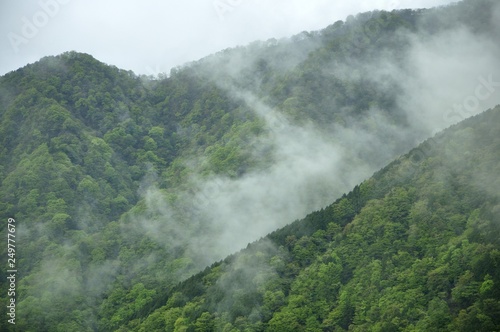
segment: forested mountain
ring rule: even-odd
[[[141,331],[421,331],[497,331],[500,327],[500,180],[500,106],[462,122],[428,140],[384,168],[329,206],[275,232],[174,287],[148,311],[146,306],[137,317],[148,317],[139,326],[135,320],[128,323],[131,329]]]
[[[273,330],[332,329],[426,330],[478,326],[487,331],[498,330],[498,256],[498,231],[493,221],[498,220],[498,139],[498,111],[490,111],[444,133],[412,156],[421,160],[402,157],[360,185],[377,170],[440,130],[499,103],[500,51],[498,44],[500,9],[494,0],[465,1],[439,9],[363,13],[334,23],[323,30],[229,49],[155,77],[140,76],[102,63],[87,54],[72,52],[46,58],[0,77],[0,204],[1,234],[6,238],[8,217],[16,220],[17,259],[16,326],[0,321],[1,331],[214,330]],[[7,300],[6,270],[1,271],[1,301]],[[242,253],[220,260],[271,232]],[[217,261],[221,261],[201,274],[195,274]],[[329,205],[354,187],[355,191]],[[291,222],[319,209],[301,221]]]

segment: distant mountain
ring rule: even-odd
[[[365,182],[373,173],[436,132],[500,103],[500,49],[498,41],[500,10],[496,0],[466,1],[444,7],[422,10],[377,11],[355,15],[317,32],[303,32],[287,39],[263,41],[222,51],[157,77],[140,76],[100,62],[88,54],[69,52],[43,59],[0,77],[0,204],[1,236],[7,237],[7,218],[16,219],[16,265],[18,269],[16,296],[16,327],[0,320],[1,331],[69,331],[158,330],[150,324],[173,327],[170,321],[160,322],[166,309],[177,321],[178,329],[203,330],[203,321],[244,330],[247,323],[257,330],[276,325],[296,299],[291,295],[301,293],[297,279],[307,265],[313,274],[318,259],[347,239],[365,253],[364,244],[348,236],[350,228],[365,227],[372,236],[367,246],[380,240],[410,241],[413,247],[400,250],[423,259],[430,247],[444,242],[420,240],[420,230],[411,228],[409,222],[387,221],[383,212],[373,232],[360,220],[369,201],[392,209],[400,201],[386,202],[389,188],[396,188],[394,195],[409,198],[401,207],[404,212],[429,193],[428,200],[420,203],[419,218],[429,218],[446,242],[470,227],[462,222],[476,212],[478,220],[490,221],[485,204],[493,200],[495,179],[482,178],[481,168],[495,169],[494,154],[477,157],[478,173],[462,175],[488,185],[493,192],[489,197],[459,181],[442,183],[419,176],[414,190],[430,187],[430,191],[414,196],[405,178],[428,173],[422,166],[435,167],[426,150],[452,144],[439,142],[412,156],[426,162],[398,160],[408,168],[392,165]],[[353,301],[327,319],[316,306],[310,324],[326,329],[367,324],[382,312],[372,311],[361,316],[359,291],[348,286],[356,282],[356,254],[351,251],[324,260],[334,272],[342,264],[340,284],[325,301],[329,307],[341,296]],[[498,319],[478,305],[482,295],[472,290],[469,302],[456,304],[459,295],[437,295],[449,305],[451,315],[441,324],[448,325],[460,317],[471,320]],[[463,277],[489,285],[498,279],[492,271],[461,270],[435,272],[454,278],[468,271],[475,275]],[[468,242],[492,241],[486,234],[495,228],[477,221],[477,233]],[[269,233],[268,237],[202,274],[188,278]],[[0,272],[0,299],[9,302],[6,270]],[[234,263],[256,268],[255,276],[267,279],[250,281]],[[459,207],[443,198],[447,191],[471,202]],[[448,210],[453,212],[454,234],[442,224]],[[231,289],[247,283],[259,286],[255,293]],[[428,263],[434,268],[448,269],[444,259]],[[227,298],[219,289],[208,287],[211,282],[220,286],[227,282]],[[418,314],[407,324],[394,318],[393,325],[411,327]],[[434,212],[434,196],[445,207]],[[385,239],[385,227],[395,230],[393,236]],[[380,246],[377,259],[388,264]],[[355,187],[353,191],[331,207],[331,203]],[[280,285],[268,286],[266,280],[278,280]],[[242,276],[227,274],[226,265]],[[423,301],[417,311],[428,310]],[[219,281],[219,272],[230,279]],[[299,319],[297,329],[307,325]],[[435,248],[434,260],[442,253]],[[454,192],[472,188],[470,193]],[[295,222],[313,211],[304,221]],[[358,316],[350,317],[351,307]],[[6,246],[1,252],[7,258]]]

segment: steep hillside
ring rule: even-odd
[[[169,253],[155,263],[159,272],[171,265],[177,265],[170,274],[144,281],[149,288],[178,281],[186,264],[175,260],[183,255],[150,240],[149,236],[128,230],[120,220],[122,215],[138,204],[134,211],[140,211],[140,199],[152,182],[163,188],[168,187],[174,192],[180,187],[189,185],[184,175],[183,157],[200,155],[199,151],[213,145],[231,130],[233,139],[237,139],[242,127],[247,133],[259,131],[259,121],[212,84],[194,77],[186,70],[162,82],[148,80],[99,62],[89,55],[70,52],[59,56],[47,58],[0,78],[1,93],[0,158],[2,175],[0,213],[2,221],[14,216],[18,223],[18,232],[23,244],[18,250],[18,266],[23,266],[19,284],[22,290],[17,297],[23,329],[53,330],[56,325],[63,330],[80,330],[82,323],[92,330],[97,320],[95,316],[104,295],[112,290],[121,292],[130,286],[132,276],[143,268],[142,259],[166,249]],[[246,162],[242,152],[237,162],[241,169],[251,167],[252,162]],[[160,84],[167,89],[159,100],[156,90]],[[77,316],[82,314],[91,319],[78,324]],[[193,135],[191,127],[204,128],[197,136]],[[46,317],[37,310],[43,307],[49,307]],[[235,149],[244,150],[244,145],[240,143]]]
[[[273,233],[180,284],[171,290],[141,324],[136,321],[129,322],[129,328],[139,331],[363,331],[497,331],[500,327],[500,178],[500,106],[440,133],[398,159],[328,207]]]
[[[147,313],[171,300],[171,289],[180,282],[261,237],[331,203],[393,159],[441,129],[499,103],[500,51],[497,41],[500,10],[495,0],[466,1],[444,8],[365,13],[336,22],[321,31],[304,32],[290,38],[260,42],[223,51],[175,69],[160,77],[143,77],[100,62],[87,54],[72,52],[46,58],[0,77],[0,235],[6,237],[8,218],[15,218],[17,227],[17,329],[24,331],[104,331],[138,327]],[[301,235],[311,236],[317,228],[299,222],[273,234],[270,238],[292,248]],[[348,223],[363,205],[360,200],[355,207],[346,206],[343,223]],[[7,301],[6,271],[1,271],[1,301]],[[320,211],[307,217],[314,225],[325,221]],[[368,190],[365,184],[349,195],[357,197]],[[0,330],[16,329],[1,320]],[[212,299],[221,306],[232,306],[227,302]],[[7,246],[0,252],[7,258]]]

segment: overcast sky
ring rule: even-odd
[[[155,75],[161,72],[169,72],[171,68],[227,48],[247,44],[253,41],[292,36],[297,33],[322,29],[338,20],[344,20],[348,15],[375,9],[391,9],[432,7],[454,2],[449,0],[365,0],[361,1],[343,0],[173,0],[26,0],[0,0],[0,75],[36,61],[47,55],[55,55],[72,50],[91,54],[99,60],[139,74]]]

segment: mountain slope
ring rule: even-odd
[[[141,324],[131,320],[128,326],[137,331],[163,330],[232,331],[366,331],[496,331],[500,326],[500,261],[500,181],[498,177],[500,164],[500,106],[445,130],[395,161],[330,206],[269,235],[239,253],[229,257],[173,288],[163,300],[163,306],[155,311]]]
[[[92,317],[82,324],[93,330],[102,296],[112,289],[121,294],[132,284],[129,278],[117,280],[118,275],[127,275],[140,268],[137,264],[145,256],[166,250],[156,242],[152,245],[147,234],[138,234],[117,221],[138,203],[150,178],[163,171],[167,174],[155,183],[172,188],[189,185],[181,174],[186,168],[181,161],[184,155],[197,155],[197,149],[213,145],[231,128],[235,131],[240,125],[258,131],[259,124],[251,114],[238,116],[240,107],[212,84],[190,76],[188,70],[162,82],[150,81],[102,63],[85,54],[69,52],[60,56],[47,58],[0,78],[1,94],[0,157],[2,174],[0,212],[3,221],[15,216],[24,245],[19,249],[20,265],[24,267],[20,280],[21,293],[17,299],[22,329],[53,330],[55,325],[64,330],[82,330],[77,315]],[[159,277],[166,286],[178,281],[185,267],[194,265],[173,261],[183,254],[171,254],[157,262],[159,270],[176,265],[171,274]],[[194,137],[179,126],[203,127],[202,133]],[[160,101],[156,90],[160,84],[167,87]],[[40,307],[49,307],[50,313],[45,317],[37,312]],[[157,280],[153,283],[144,281],[148,287],[158,286]],[[197,140],[210,141],[201,145]],[[193,104],[205,105],[202,109]]]
[[[17,220],[19,241],[18,328],[27,331],[77,331],[114,330],[140,323],[139,317],[161,303],[174,285],[250,242],[326,206],[401,153],[438,130],[500,102],[496,81],[500,74],[496,2],[492,0],[466,1],[445,8],[364,13],[335,23],[321,31],[303,33],[287,39],[255,43],[222,52],[173,70],[168,77],[147,78],[101,63],[88,54],[69,52],[42,60],[0,77],[0,218],[5,224],[10,216]],[[312,235],[315,229],[298,222],[272,236],[283,243],[289,235]],[[347,223],[362,204],[345,207],[343,220]],[[6,272],[1,272],[1,299],[7,300]],[[485,80],[493,81],[477,99],[473,94]],[[307,217],[314,225],[323,223],[320,211]],[[351,194],[356,197],[368,189],[362,185]],[[449,110],[457,102],[465,108]],[[8,227],[1,227],[3,237]]]

